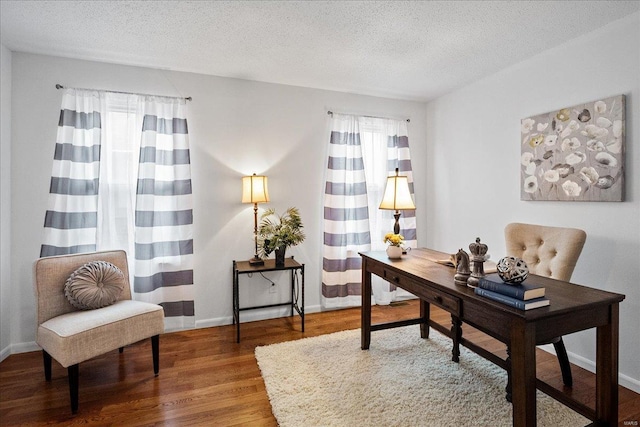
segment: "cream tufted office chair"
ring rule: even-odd
[[[569,282],[586,239],[586,234],[583,230],[572,228],[565,228],[517,223],[512,223],[505,226],[506,255],[522,258],[527,263],[530,273]],[[561,336],[551,340],[558,357],[564,383],[567,387],[572,385],[572,376],[565,346]],[[540,345],[549,343],[549,342],[536,343]]]

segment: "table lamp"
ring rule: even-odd
[[[254,203],[254,230],[255,252],[254,257],[249,261],[250,265],[264,265],[264,261],[258,257],[258,219],[257,215],[258,211],[258,203],[269,202],[268,188],[266,176],[259,176],[254,173],[252,176],[244,176],[242,179],[242,203]]]
[[[395,217],[394,234],[400,234],[400,227],[399,222],[400,214],[399,210],[415,210],[416,208],[411,196],[408,183],[408,178],[405,176],[398,176],[399,169],[396,167],[394,176],[389,176],[386,185],[382,201],[378,209],[395,210],[394,219]]]

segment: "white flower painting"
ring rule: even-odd
[[[625,95],[619,95],[582,104],[526,118],[521,121],[521,200],[534,201],[624,201]]]

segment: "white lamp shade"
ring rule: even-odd
[[[267,176],[258,176],[254,174],[251,176],[246,176],[242,178],[242,203],[260,203],[269,202],[268,187]]]
[[[388,177],[385,190],[382,201],[379,207],[380,209],[397,210],[412,210],[416,209],[415,205],[411,197],[407,177],[395,175],[395,176]]]

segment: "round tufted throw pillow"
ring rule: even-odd
[[[105,261],[94,261],[86,264],[76,270],[70,275],[65,284],[64,289],[65,295],[71,304],[75,307],[82,310],[90,310],[108,306],[116,302],[125,286],[125,278],[123,273],[117,266]]]

